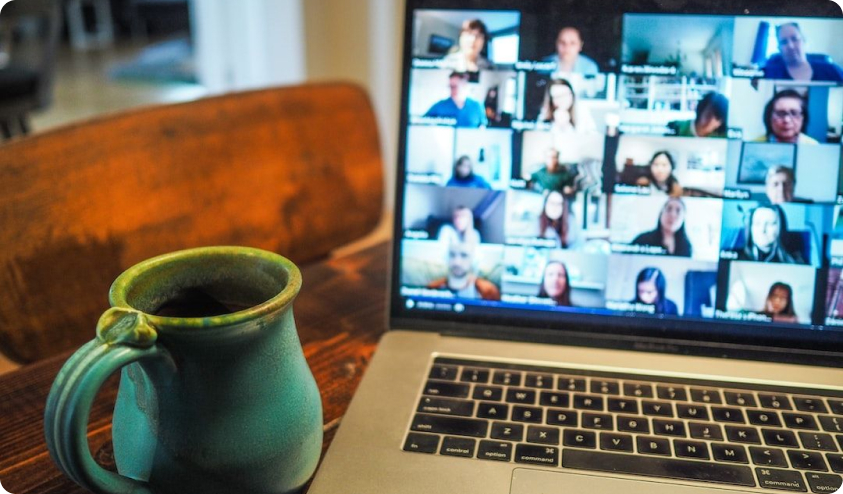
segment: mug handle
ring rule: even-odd
[[[97,325],[97,338],[81,347],[62,367],[49,393],[44,417],[46,442],[53,460],[66,475],[83,487],[99,494],[153,494],[147,483],[116,474],[101,467],[92,457],[87,438],[87,427],[93,399],[106,379],[116,371],[130,363],[154,359],[164,359],[173,368],[172,359],[167,351],[155,343],[157,339],[157,332],[142,312],[124,308],[111,308],[102,315]]]

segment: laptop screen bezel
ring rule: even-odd
[[[404,299],[400,294],[399,268],[403,227],[404,198],[410,81],[412,67],[413,13],[419,9],[464,10],[536,10],[545,0],[462,0],[458,2],[443,0],[407,0],[406,4],[402,62],[401,107],[395,188],[395,210],[391,251],[388,306],[390,328],[430,331],[448,335],[609,348],[630,349],[675,354],[701,355],[828,366],[843,367],[843,332],[825,330],[829,338],[809,340],[789,336],[784,332],[770,334],[768,326],[741,326],[730,334],[716,333],[716,341],[711,341],[710,321],[692,320],[656,320],[651,318],[613,317],[608,323],[605,317],[587,318],[576,322],[552,321],[550,317],[522,319],[502,317],[494,311],[469,316],[447,312],[410,310],[404,306]],[[716,10],[693,2],[642,2],[634,0],[621,0],[616,4],[640,6],[622,9],[624,13],[681,14],[753,16],[793,16],[843,18],[840,8],[831,1],[811,0],[797,4],[766,0],[742,1],[716,0]],[[599,8],[595,3],[577,2],[577,8]],[[727,321],[716,321],[727,326]]]

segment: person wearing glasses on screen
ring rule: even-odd
[[[659,218],[655,229],[641,234],[633,240],[632,244],[657,247],[662,247],[667,255],[685,257],[691,257],[693,249],[686,232],[685,225],[686,208],[684,202],[678,198],[669,198],[659,213]]]
[[[674,302],[666,297],[666,279],[662,271],[657,268],[649,267],[640,271],[636,279],[636,294],[631,303],[648,305],[654,308],[654,314],[661,315],[678,315],[678,307]]]
[[[668,122],[668,128],[672,131],[671,135],[686,137],[727,137],[729,100],[722,94],[715,92],[709,92],[698,102],[695,120],[674,121]]]
[[[771,285],[765,301],[764,308],[761,313],[771,318],[773,322],[782,323],[797,323],[798,321],[794,308],[793,297],[793,291],[790,285],[782,282],[776,282]]]
[[[569,274],[565,264],[558,261],[550,261],[546,265],[543,271],[542,282],[538,295],[539,298],[548,298],[554,301],[557,306],[572,306],[570,294],[571,290]]]
[[[576,73],[586,75],[593,75],[599,73],[599,68],[596,62],[590,58],[582,54],[584,44],[579,29],[572,27],[563,27],[558,33],[556,40],[556,53],[549,55],[542,60],[542,62],[553,62],[557,65],[555,72],[560,73]]]
[[[803,133],[808,124],[808,111],[806,102],[799,92],[792,89],[785,89],[775,94],[765,107],[763,117],[766,130],[766,134],[755,139],[756,142],[774,142],[798,144],[818,144],[818,141]]]
[[[787,249],[781,240],[787,237],[788,232],[786,219],[783,209],[778,205],[764,205],[755,208],[750,212],[745,235],[747,240],[744,248],[738,252],[738,260],[744,260],[760,262],[798,264],[807,264],[801,253],[795,249]]]
[[[780,53],[769,60],[763,69],[765,78],[772,79],[810,81],[822,81],[843,82],[843,71],[840,66],[824,56],[812,56],[810,61],[806,50],[807,42],[798,23],[794,22],[789,22],[776,27],[776,36]]]
[[[483,105],[479,102],[469,97],[469,75],[464,72],[455,72],[450,73],[448,85],[450,96],[433,104],[423,116],[432,117],[455,118],[457,127],[477,127],[486,126],[488,122]]]
[[[447,67],[462,72],[476,72],[493,68],[493,65],[484,56],[489,38],[488,30],[485,24],[479,19],[471,19],[463,22],[460,33],[457,49],[453,52],[446,56],[443,60]]]
[[[474,173],[473,168],[473,162],[469,156],[463,155],[458,158],[454,164],[452,176],[445,185],[448,187],[463,187],[470,188],[491,189],[489,183],[482,177]]]

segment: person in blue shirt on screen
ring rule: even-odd
[[[556,41],[556,53],[549,55],[542,60],[544,62],[553,62],[557,65],[555,72],[562,73],[576,73],[586,75],[593,75],[599,73],[599,67],[595,61],[581,53],[584,44],[579,29],[572,27],[564,27],[559,31]]]
[[[810,60],[806,49],[806,40],[798,23],[794,22],[789,22],[776,27],[776,33],[780,54],[769,59],[764,69],[764,76],[769,79],[843,82],[843,69],[827,57],[820,55],[812,55]]]
[[[477,127],[486,126],[488,122],[483,105],[479,102],[469,97],[469,75],[464,72],[455,72],[450,73],[449,82],[450,97],[436,103],[425,113],[424,117],[433,117],[456,118],[456,127]]]

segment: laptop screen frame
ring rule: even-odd
[[[554,321],[550,316],[525,319],[503,317],[495,311],[471,315],[448,312],[411,310],[405,306],[400,291],[399,268],[403,227],[407,135],[409,123],[410,80],[412,67],[414,12],[419,9],[464,10],[503,10],[536,11],[549,0],[461,0],[458,4],[445,0],[407,0],[406,4],[402,62],[401,107],[395,188],[395,211],[391,251],[388,299],[389,328],[437,332],[444,335],[648,351],[673,354],[701,355],[825,366],[843,367],[843,331],[821,331],[828,336],[824,339],[797,338],[804,333],[797,331],[770,331],[770,325],[742,325],[728,333],[710,331],[711,320],[662,320],[647,318],[591,316],[575,322]],[[621,0],[616,3],[623,9],[623,13],[825,17],[843,19],[841,9],[829,0],[811,0],[797,4],[766,0],[744,1],[717,0],[706,3],[676,0],[659,2],[646,2],[638,0]],[[579,8],[599,9],[596,3],[567,1]],[[728,325],[728,320],[714,320],[719,324]]]

